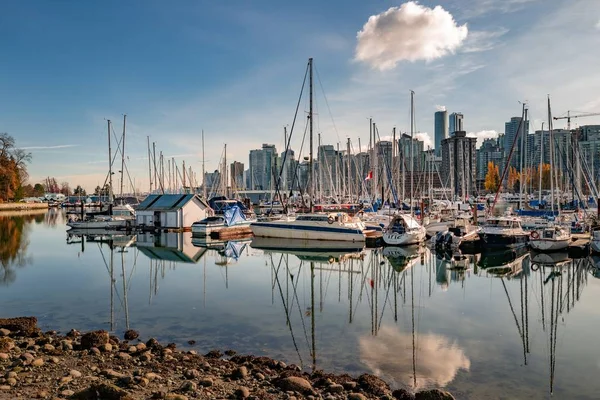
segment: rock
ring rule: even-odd
[[[90,350],[90,353],[94,355],[99,356],[101,355],[101,351],[96,347],[92,347]]]
[[[390,393],[390,387],[386,382],[379,378],[373,375],[367,374],[362,374],[358,379],[358,383],[363,390],[368,393],[380,396]]]
[[[314,390],[313,389],[311,383],[307,380],[303,378],[294,376],[290,376],[285,378],[284,378],[277,381],[276,384],[278,387],[285,391],[299,392],[305,394],[312,394]]]
[[[121,359],[123,360],[127,360],[131,359],[131,355],[128,354],[123,352],[119,352],[117,356]]]
[[[61,392],[61,395],[65,397],[68,397],[74,395],[75,392],[71,390],[65,390]]]
[[[243,366],[240,366],[232,372],[232,377],[235,379],[246,379],[248,375],[248,372],[247,367]]]
[[[156,349],[160,349],[161,347],[159,343],[156,339],[152,338],[150,338],[146,343],[147,348]]]
[[[265,375],[261,373],[257,373],[255,376],[257,380],[261,380],[261,381],[265,379]]]
[[[0,319],[0,328],[9,330],[11,333],[15,333],[19,334],[23,336],[31,336],[40,332],[37,326],[37,318],[33,317],[21,317],[15,318]]]
[[[353,381],[347,381],[342,384],[345,389],[351,391],[349,390],[353,390],[357,387],[357,383]]]
[[[344,387],[342,385],[338,384],[331,384],[327,389],[328,392],[333,393],[341,393],[344,391]]]
[[[139,338],[139,334],[137,331],[133,330],[127,330],[124,334],[124,339],[127,340],[134,340],[138,338]]]
[[[7,360],[11,357],[7,354],[5,353],[1,353],[0,351],[0,360]]]
[[[415,400],[456,400],[450,393],[437,389],[432,390],[428,390],[419,392],[414,396]]]
[[[70,376],[74,378],[80,378],[82,375],[82,373],[76,370],[71,370],[69,373]]]
[[[237,354],[238,353],[234,350],[229,349],[231,350],[225,350],[225,355],[229,356],[233,356]]]
[[[126,375],[113,370],[113,369],[102,370],[101,374],[109,378],[114,379],[121,379],[125,377]]]
[[[9,336],[11,332],[10,330],[2,328],[1,330],[0,328],[0,337],[5,336]]]
[[[81,336],[80,332],[74,329],[72,329],[65,335],[68,337],[74,338],[77,337]]]
[[[148,351],[146,352],[144,352],[140,357],[141,360],[146,362],[151,360],[152,358],[152,354]]]
[[[44,365],[44,360],[40,358],[36,358],[38,359],[34,359],[31,363],[32,366],[36,367],[40,367]]]
[[[101,346],[101,350],[105,352],[112,352],[113,348],[113,347],[111,343],[105,343],[105,344]]]
[[[400,388],[402,389],[397,389],[392,392],[392,395],[394,399],[401,400],[414,400],[415,396],[410,392],[408,390],[404,389]]]
[[[199,380],[199,384],[202,386],[206,387],[210,387],[213,386],[213,380],[210,378],[203,378]]]
[[[43,346],[44,351],[48,352],[52,352],[55,351],[55,347],[52,345],[48,343]]]
[[[135,346],[132,346],[128,347],[128,352],[131,353],[136,353],[137,351],[137,347]]]
[[[223,353],[218,350],[211,350],[204,356],[207,358],[221,358],[223,355]]]
[[[11,338],[7,337],[0,337],[0,352],[6,353],[12,350],[15,346],[14,342]]]
[[[367,397],[364,395],[360,393],[350,393],[347,398],[349,400],[367,400]]]
[[[239,387],[235,392],[236,397],[241,398],[246,398],[250,396],[250,390],[246,387],[242,387]]]
[[[150,373],[146,373],[145,376],[148,380],[152,381],[155,380],[160,379],[160,376],[155,373],[149,372]]]
[[[6,374],[6,378],[17,378],[18,375],[17,372],[13,371],[11,371]]]
[[[49,395],[47,391],[43,390],[39,392],[38,391],[37,398],[43,399],[47,397],[49,396],[47,395]]]
[[[144,377],[135,377],[137,378],[136,380],[139,386],[145,387],[149,385],[149,379],[148,379]]]
[[[192,392],[197,390],[197,384],[192,381],[186,381],[180,386],[180,390],[184,392]]]
[[[84,349],[90,349],[94,347],[98,348],[99,347],[108,343],[109,343],[109,334],[104,330],[97,330],[99,331],[94,331],[84,334],[81,338],[81,347]]]
[[[55,364],[59,364],[60,360],[59,362],[59,358],[55,357],[53,357],[49,359],[49,362]]]
[[[6,391],[11,390],[11,386],[7,385],[0,385],[0,390],[2,391]]]
[[[165,396],[165,400],[188,400],[187,396],[176,394],[168,394]]]
[[[144,343],[140,343],[136,345],[137,350],[141,352],[146,350],[147,348],[147,347]]]
[[[387,394],[382,396],[378,399],[381,400],[393,400],[392,396]]]
[[[12,377],[11,377],[7,379],[6,378],[6,383],[7,383],[11,386],[16,386],[17,382],[16,378]]]
[[[71,376],[64,376],[66,377],[62,377],[59,379],[59,383],[62,385],[70,383],[73,379]]]
[[[71,350],[73,350],[73,346],[71,341],[69,340],[63,340],[62,342],[61,340],[61,345],[62,349],[66,351]]]
[[[197,378],[201,375],[200,374],[196,369],[188,369],[184,371],[184,376],[188,379],[192,379]]]
[[[135,399],[125,391],[113,385],[102,383],[104,384],[95,384],[82,391],[72,395],[71,399],[78,400],[100,399],[107,400],[133,400]]]

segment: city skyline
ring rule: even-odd
[[[378,122],[380,136],[390,136],[393,126],[400,132],[409,132],[409,90],[415,90],[416,129],[430,144],[434,144],[434,112],[444,105],[449,112],[464,112],[464,130],[481,141],[504,131],[505,121],[520,114],[520,101],[529,103],[531,131],[539,130],[546,119],[546,95],[551,94],[553,115],[563,115],[569,110],[600,112],[600,72],[596,68],[598,57],[592,50],[600,43],[600,3],[557,0],[512,0],[501,2],[453,0],[442,2],[368,4],[360,2],[305,5],[263,1],[251,4],[236,1],[231,5],[185,1],[173,8],[158,1],[145,2],[143,7],[109,0],[101,5],[87,4],[7,1],[2,6],[0,29],[5,58],[0,84],[5,95],[0,101],[0,131],[14,136],[18,146],[33,152],[29,181],[35,183],[49,175],[89,190],[102,183],[107,172],[106,120],[111,119],[118,134],[123,113],[128,115],[127,143],[128,167],[139,188],[148,187],[146,136],[168,157],[183,161],[201,175],[201,131],[205,129],[206,171],[216,170],[223,144],[228,143],[228,159],[247,163],[247,152],[269,142],[283,150],[283,126],[290,128],[307,58],[315,58],[318,126],[324,142],[345,147],[346,137],[368,144],[368,117]],[[434,23],[435,30],[408,29],[401,21],[411,11]],[[295,129],[291,148],[299,150],[303,127],[301,122]],[[552,56],[554,62],[532,66],[531,61]],[[599,124],[600,118],[592,117],[572,124]],[[377,41],[377,32],[388,32],[390,41]],[[421,45],[411,49],[403,44],[411,37]],[[555,128],[565,128],[566,121],[556,121]]]

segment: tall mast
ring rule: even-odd
[[[526,138],[524,134],[525,133],[526,113],[526,106],[523,102],[522,109],[522,113],[523,133],[520,138],[520,151],[521,155],[520,160],[520,173],[519,196],[519,208],[523,210],[523,204],[522,200],[523,194],[523,184],[522,179],[524,170],[525,150],[525,142]],[[517,136],[519,133],[517,131]]]
[[[205,179],[205,156],[204,137],[204,130],[202,130],[202,173],[203,177],[202,179],[203,191],[203,195],[204,199],[207,199],[207,191]]]
[[[148,157],[148,161],[149,183],[149,194],[153,193],[152,192],[153,186],[152,175],[151,158],[151,154],[150,145],[149,136],[147,136]]]
[[[392,180],[391,185],[393,189],[393,194],[395,190],[396,195],[397,197],[397,181],[398,177],[396,169],[396,163],[393,161],[395,160],[397,156],[396,141],[396,127],[393,127],[393,132],[392,130],[393,135],[392,146],[392,155],[391,160],[392,166],[391,164],[390,168],[392,172]]]
[[[224,160],[223,164],[224,174],[223,173],[224,179],[224,188],[223,192],[225,197],[228,197],[228,179],[227,160],[227,144],[224,144]]]
[[[309,178],[310,182],[309,189],[310,212],[313,212],[314,208],[313,207],[314,183],[313,174],[313,59],[309,57],[309,94],[310,98],[309,103],[309,138],[310,142],[309,159]]]
[[[124,180],[124,170],[125,158],[124,154],[125,150],[125,143],[126,123],[126,114],[124,115],[123,124],[122,144],[122,148],[121,155],[122,153],[121,173],[121,177],[120,194],[121,198],[123,196]]]
[[[186,186],[186,173],[185,160],[183,160],[182,163],[182,175],[183,173],[182,180],[182,189],[184,194],[187,193]]]
[[[113,193],[112,178],[112,159],[111,138],[111,122],[112,121],[108,120],[108,147],[109,169],[109,190],[108,201],[111,202],[112,200]]]
[[[411,110],[410,121],[411,137],[410,150],[411,178],[410,197],[410,201],[411,217],[414,213],[413,205],[414,185],[414,156],[413,151],[414,145],[413,141],[414,129],[414,91],[411,90]]]
[[[541,205],[542,199],[542,179],[543,169],[544,149],[544,145],[543,141],[544,137],[544,122],[542,122],[542,125],[540,139],[540,151],[539,176],[539,185],[538,204]]]
[[[349,137],[347,140],[347,193],[349,201],[350,202],[352,202],[352,192],[351,187],[352,189],[351,178],[351,161],[350,150],[351,146],[350,139]]]
[[[550,99],[548,95],[548,122],[549,126],[550,154],[550,163],[551,167],[550,171],[551,191],[551,207],[552,213],[554,210],[554,165],[553,167],[554,151],[553,137],[551,117]]]
[[[368,153],[370,153],[369,162],[369,171],[366,172],[373,174],[375,158],[374,146],[373,135],[373,125],[372,118],[369,118],[369,146]],[[375,203],[375,195],[376,189],[374,185],[375,180],[371,179],[371,191],[370,195],[373,196],[372,202]]]
[[[378,183],[379,177],[378,170],[379,166],[378,159],[379,155],[377,150],[377,146],[376,123],[374,122],[372,123],[373,145],[373,189],[374,201],[376,201],[377,194],[378,190]],[[383,204],[383,198],[382,200],[382,206]]]

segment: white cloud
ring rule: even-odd
[[[496,138],[498,137],[498,132],[494,130],[481,130],[483,131],[475,132],[471,132],[467,133],[467,136],[477,138],[477,147],[478,147],[482,144],[485,139]]]
[[[447,111],[446,106],[442,105],[437,105],[435,106],[436,110],[437,111]]]
[[[599,19],[595,26],[596,29],[600,30],[600,21]]]
[[[494,48],[498,45],[499,41],[498,39],[505,35],[509,30],[505,28],[500,28],[495,30],[481,31],[471,31],[461,51],[464,53],[472,53],[492,50]]]
[[[433,334],[416,334],[416,357],[415,361],[410,350],[414,344],[411,334],[401,332],[397,327],[384,326],[379,331],[377,336],[364,336],[359,338],[360,359],[373,373],[395,386],[409,386],[415,389],[433,386],[439,386],[444,387],[452,381],[460,369],[469,370],[470,366],[470,361],[460,346],[451,342],[444,336]],[[413,374],[413,360],[416,371],[416,387],[414,387]]]
[[[24,150],[50,150],[57,149],[70,148],[80,146],[76,144],[66,144],[68,145],[64,145],[44,146],[31,146],[21,148]]]
[[[420,132],[413,135],[415,136],[413,137],[424,142],[424,149],[427,150],[428,148],[432,148],[434,147],[433,142],[429,134],[425,132]]]
[[[458,7],[463,9],[461,16],[468,19],[479,17],[492,13],[499,14],[516,12],[521,10],[531,3],[536,2],[540,0],[504,0],[500,1],[496,0],[472,0],[467,3],[461,2],[461,4],[468,4],[463,7]]]
[[[459,26],[451,14],[439,5],[432,9],[410,1],[398,7],[393,7],[382,13],[370,17],[357,36],[357,44],[355,52],[355,60],[367,63],[373,68],[381,70],[393,69],[400,61],[414,61],[423,60],[430,61],[452,53],[460,47],[467,36],[468,30],[466,24]]]

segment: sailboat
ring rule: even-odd
[[[359,220],[351,218],[345,212],[336,212],[327,214],[314,213],[301,215],[294,219],[292,218],[270,221],[253,222],[250,227],[254,236],[289,239],[346,241],[359,242],[364,242],[366,239],[364,231],[366,230],[365,224]],[[314,211],[313,202],[314,195],[313,148],[313,61],[311,57],[308,62],[310,92],[309,115],[310,148],[309,163],[309,186],[308,190],[311,212]]]
[[[563,227],[555,222],[542,229],[532,231],[529,243],[534,250],[541,251],[558,251],[567,249],[572,238],[570,230]],[[554,144],[552,127],[552,123],[550,103],[550,98],[548,98],[548,114],[550,141],[550,164],[554,165]],[[554,194],[553,181],[556,177],[553,167],[550,171],[551,187],[551,198],[552,210],[554,210]],[[560,205],[558,208],[559,216],[560,218]]]
[[[420,244],[426,239],[426,229],[414,218],[413,213],[414,208],[412,203],[413,191],[413,180],[412,176],[414,171],[412,165],[414,158],[411,154],[411,190],[410,196],[411,214],[399,214],[394,217],[384,232],[382,238],[385,244],[389,245],[398,246]],[[413,147],[412,143],[414,122],[414,92],[411,90],[411,152]]]

